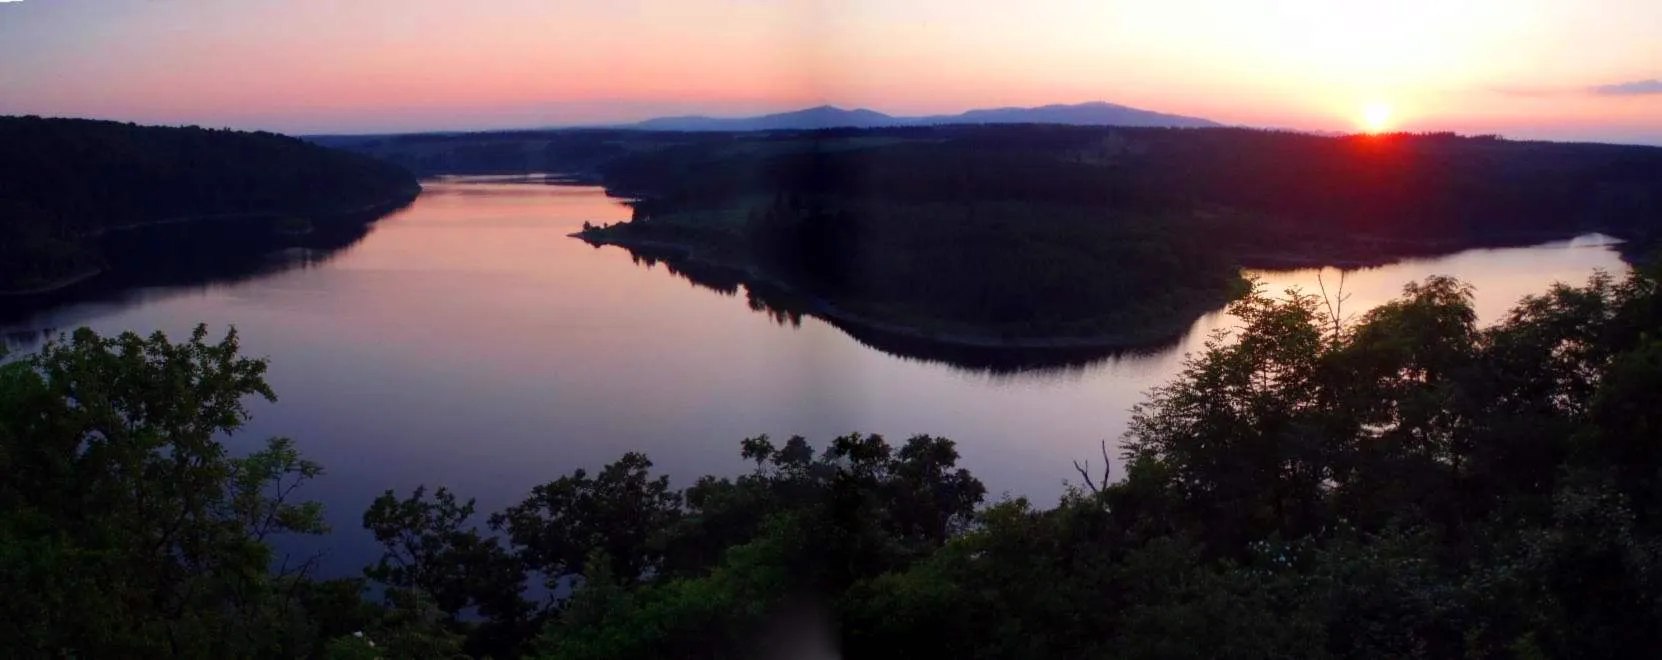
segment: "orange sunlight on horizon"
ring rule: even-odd
[[[0,5],[0,114],[93,116],[156,123],[189,123],[298,132],[357,132],[529,127],[629,121],[678,114],[741,115],[786,111],[824,103],[904,115],[945,114],[976,108],[1104,101],[1240,125],[1318,130],[1414,130],[1662,137],[1662,41],[1654,38],[1662,1],[1601,0],[1599,13],[1587,13],[1577,0],[1398,0],[1386,11],[1374,0],[1031,0],[1016,4],[979,0],[632,0],[628,1],[496,0],[485,8],[438,0],[240,0],[235,3],[64,0]],[[1387,100],[1388,118],[1378,123],[1361,106]]]

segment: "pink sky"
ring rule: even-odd
[[[554,0],[433,1],[425,0],[238,0],[231,2],[136,0],[24,0],[0,4],[0,113],[86,116],[298,132],[361,132],[542,126],[634,120],[666,114],[747,114],[830,103],[900,114],[955,112],[978,107],[1102,100],[1238,124],[1334,130],[1354,129],[1367,106],[1388,106],[1393,128],[1503,133],[1516,136],[1662,143],[1662,81],[1662,18],[1657,0],[1261,0],[1024,0],[1016,3],[979,0],[618,0],[582,3]]]

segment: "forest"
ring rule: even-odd
[[[655,138],[598,132],[551,139],[546,149],[585,155],[582,163],[614,193],[633,198],[633,221],[583,231],[584,240],[634,249],[681,247],[682,259],[737,266],[749,284],[782,286],[819,303],[817,312],[856,326],[898,326],[945,343],[1137,346],[1166,339],[1240,292],[1238,267],[1368,264],[1473,247],[1537,242],[1599,231],[1648,246],[1662,211],[1662,148],[1532,143],[1448,134],[1325,136],[1242,129],[1181,129],[1050,126],[964,126],[720,135],[665,134]]]
[[[911,204],[955,200],[999,200],[1088,207],[1099,211],[1237,215],[1246,221],[1230,242],[1252,250],[1281,244],[1264,234],[1303,236],[1329,243],[1348,234],[1454,250],[1446,245],[1536,240],[1598,230],[1625,239],[1651,239],[1662,209],[1662,147],[1541,142],[1442,133],[1333,136],[1246,128],[1169,128],[1032,125],[950,125],[865,129],[723,133],[689,133],[594,129],[314,138],[318,143],[377,156],[421,174],[560,172],[600,181],[621,197],[644,198],[643,217],[690,209],[737,208],[746,198],[826,195]],[[1373,248],[1382,255],[1415,246],[1389,245]],[[1363,254],[1367,245],[1338,245]]]
[[[1039,342],[1142,345],[1181,333],[1196,316],[1218,308],[1245,289],[1234,262],[1205,248],[1201,220],[1136,217],[1112,222],[1077,207],[1005,201],[902,204],[846,198],[790,196],[744,209],[689,212],[584,231],[584,239],[636,248],[665,244],[690,250],[692,259],[760,276],[744,278],[756,293],[772,285],[813,313],[833,304],[840,319],[862,326],[881,324],[950,343],[971,342],[1038,347]],[[677,269],[688,266],[672,249],[664,258]]]
[[[0,117],[0,292],[40,289],[104,268],[128,255],[107,252],[147,241],[104,241],[104,237],[123,228],[195,219],[212,223],[217,239],[272,238],[301,226],[367,222],[365,218],[414,198],[420,185],[402,168],[357,154],[324,148],[287,136],[187,127],[158,127],[103,121],[31,117]]]
[[[1662,642],[1662,271],[1650,264],[1622,278],[1601,274],[1524,299],[1495,326],[1476,325],[1471,287],[1443,276],[1409,284],[1398,299],[1351,318],[1308,292],[1254,290],[1231,304],[1240,325],[1217,335],[1171,381],[1147,394],[1118,445],[1124,474],[1107,471],[1108,452],[1058,469],[1074,486],[1054,504],[988,494],[946,438],[848,434],[815,447],[805,439],[746,438],[736,448],[753,467],[736,476],[704,476],[676,489],[645,455],[625,453],[613,464],[556,476],[501,512],[479,512],[466,496],[441,487],[385,492],[361,518],[384,552],[359,578],[321,579],[301,565],[273,565],[273,538],[326,532],[303,486],[326,470],[303,456],[304,439],[253,440],[233,433],[248,421],[247,399],[273,399],[264,361],[243,356],[234,330],[215,340],[204,326],[178,343],[165,335],[100,337],[85,328],[0,365],[0,513],[0,646],[21,657],[605,658],[832,657],[1100,658],[1337,657],[1644,658]]]

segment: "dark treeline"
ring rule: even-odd
[[[780,289],[802,303],[802,310],[874,329],[885,328],[945,343],[1004,344],[1031,347],[1052,343],[1136,346],[1181,334],[1196,316],[1220,306],[1243,288],[1234,259],[1207,246],[1204,228],[1217,222],[1205,219],[1134,215],[1111,218],[1078,206],[967,199],[954,202],[908,203],[826,195],[793,195],[751,199],[741,208],[683,209],[663,215],[646,215],[653,202],[641,203],[635,221],[585,230],[580,236],[597,243],[617,243],[636,250],[667,246],[680,247],[679,268],[695,260],[736,269],[749,287]]]
[[[1013,202],[989,203],[895,204],[827,197],[802,199],[792,196],[764,209],[751,209],[743,229],[750,255],[767,271],[811,295],[827,299],[872,318],[926,332],[962,332],[998,337],[1089,337],[1113,334],[1147,340],[1182,330],[1166,322],[1176,317],[1181,325],[1232,296],[1236,280],[1234,263],[1203,247],[1200,234],[1181,231],[1191,224],[1138,218],[1112,222],[1075,207]]]
[[[608,129],[574,129],[557,131],[501,131],[477,133],[437,133],[360,136],[310,136],[308,140],[321,145],[360,152],[397,164],[420,176],[452,174],[473,175],[534,173],[595,174],[599,166],[640,149],[655,149],[678,142],[664,134]]]
[[[215,230],[242,238],[302,235],[318,224],[337,222],[363,223],[378,208],[384,210],[411,199],[420,189],[408,171],[361,155],[325,148],[276,134],[185,128],[152,127],[104,121],[0,116],[0,291],[40,287],[108,265],[114,255],[102,253],[98,237],[112,229],[166,220],[205,217],[215,220]]]
[[[1018,201],[1155,212],[1211,211],[1237,214],[1247,220],[1238,240],[1273,229],[1328,235],[1359,233],[1397,239],[1481,242],[1599,230],[1626,238],[1651,238],[1662,207],[1662,149],[1638,146],[1511,141],[1492,136],[1461,136],[1449,133],[1329,136],[1238,128],[1181,129],[1034,125],[937,126],[744,133],[678,133],[605,129],[321,138],[317,141],[376,155],[423,173],[560,172],[590,174],[620,193],[648,198],[647,216],[694,208],[729,208],[745,197],[822,194],[909,203],[975,200]]]
[[[1236,266],[1361,264],[1480,246],[1539,242],[1597,230],[1644,245],[1654,240],[1662,214],[1662,148],[1538,143],[1445,134],[1402,134],[1335,137],[1243,129],[1182,129],[1051,126],[962,126],[756,134],[632,136],[590,133],[568,139],[586,141],[591,154],[607,143],[627,152],[597,166],[598,175],[614,191],[637,197],[633,222],[584,232],[585,239],[637,247],[651,242],[690,246],[689,258],[749,263],[775,279],[869,320],[943,338],[1008,339],[1031,345],[1091,338],[1127,346],[1156,342],[1181,331],[1199,313],[1219,306],[1233,292]]]
[[[1319,297],[1254,293],[1233,304],[1243,325],[1190,358],[1182,372],[1135,409],[1123,446],[1123,478],[1089,462],[1075,466],[1082,481],[1049,509],[1021,499],[991,500],[947,439],[919,435],[897,445],[860,433],[833,439],[818,451],[804,440],[744,439],[739,451],[755,468],[739,477],[703,477],[678,491],[638,453],[534,487],[523,502],[488,515],[445,488],[385,493],[362,518],[385,552],[359,579],[316,580],[301,565],[271,566],[273,534],[322,532],[318,508],[295,488],[323,472],[284,438],[253,448],[219,442],[246,421],[245,396],[271,397],[263,362],[240,357],[235,334],[211,343],[203,329],[179,345],[162,336],[101,338],[86,330],[0,369],[0,537],[0,647],[20,657],[400,657],[687,658],[826,655],[937,658],[1650,657],[1662,637],[1662,289],[1655,267],[1526,298],[1496,327],[1477,328],[1469,288],[1447,277],[1411,284],[1399,298],[1350,321],[1334,318]]]
[[[560,172],[603,182],[614,194],[635,198],[633,222],[585,231],[584,239],[634,248],[680,247],[686,260],[701,260],[749,269],[749,285],[781,285],[818,301],[820,315],[874,331],[903,329],[904,339],[968,344],[1138,346],[1166,340],[1237,291],[1236,266],[1355,265],[1481,246],[1540,242],[1598,230],[1646,246],[1662,219],[1662,148],[1524,142],[1443,133],[1335,136],[1231,128],[1189,129],[1015,125],[718,133],[588,130],[427,135],[328,139],[423,171]]]
[[[1246,129],[1183,129],[1046,126],[1003,126],[865,131],[837,131],[761,138],[734,136],[632,155],[610,163],[603,172],[609,186],[648,193],[647,216],[684,208],[720,207],[746,195],[803,192],[911,203],[957,200],[1009,200],[1137,212],[1220,212],[1241,217],[1242,233],[1292,231],[1331,235],[1360,234],[1398,239],[1480,241],[1492,236],[1601,230],[1626,237],[1652,230],[1662,212],[1662,148],[1508,141],[1486,136],[1392,134],[1335,137]]]

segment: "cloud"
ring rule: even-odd
[[[1524,99],[1533,98],[1550,98],[1587,95],[1600,96],[1627,96],[1662,95],[1662,79],[1651,79],[1611,84],[1582,87],[1513,85],[1487,85],[1477,90],[1499,96]]]
[[[1598,86],[1591,88],[1591,92],[1598,95],[1621,96],[1662,94],[1662,80],[1653,79]]]

